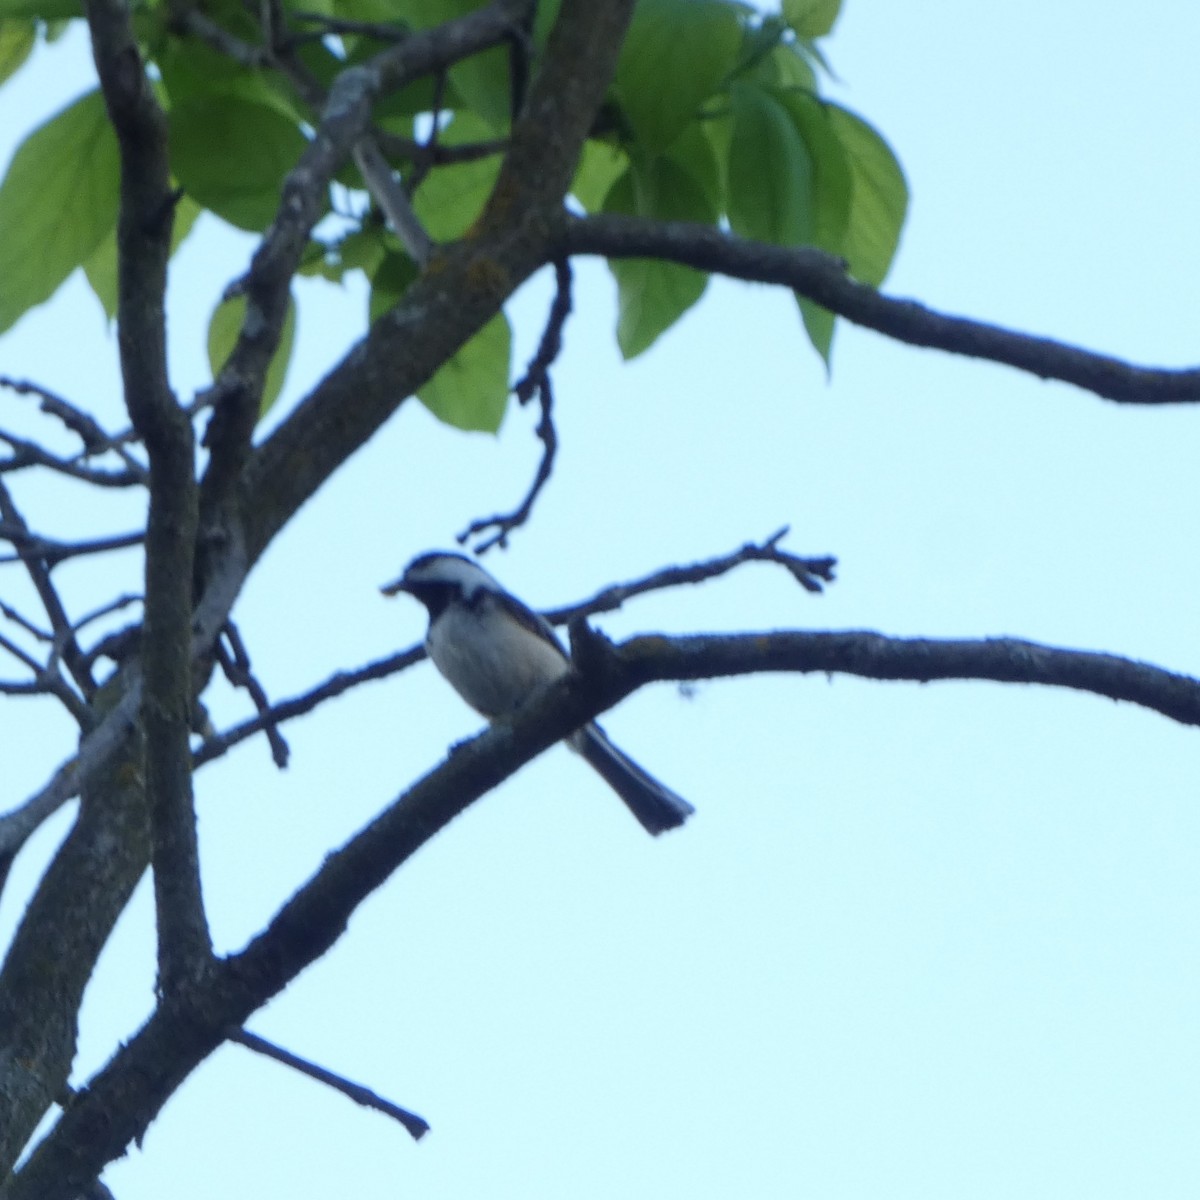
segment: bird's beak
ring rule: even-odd
[[[392,597],[402,592],[411,594],[411,588],[406,581],[406,576],[402,576],[390,584],[382,586],[380,590],[383,595],[387,597]]]

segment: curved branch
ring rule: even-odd
[[[531,515],[534,503],[549,480],[558,448],[558,439],[553,417],[553,391],[550,369],[561,351],[563,329],[572,309],[572,273],[567,259],[555,262],[556,291],[539,346],[524,375],[512,389],[522,407],[536,396],[542,411],[535,433],[543,445],[543,452],[532,482],[522,502],[511,512],[474,520],[455,538],[461,546],[477,535],[485,534],[473,549],[479,556],[495,546],[506,549],[508,534],[525,523]]]
[[[786,286],[847,320],[906,343],[1004,364],[1044,378],[1067,382],[1109,400],[1134,404],[1194,403],[1200,401],[1200,369],[1158,369],[1141,367],[1055,341],[936,312],[914,301],[893,298],[850,278],[842,261],[813,247],[778,247],[737,238],[711,226],[605,214],[580,218],[563,214],[555,241],[558,253],[600,255],[612,258],[645,257],[675,262],[738,279]]]
[[[538,694],[509,721],[501,722],[459,747],[339,850],[329,855],[316,873],[273,918],[267,929],[246,947],[157,1009],[139,1033],[93,1078],[11,1181],[5,1200],[72,1200],[76,1190],[141,1134],[179,1082],[237,1026],[334,944],[357,907],[438,830],[530,759],[648,682],[740,676],[765,672],[844,673],[889,680],[978,679],[1068,687],[1148,707],[1185,724],[1200,725],[1200,681],[1117,656],[1050,647],[1015,639],[940,642],[926,639],[893,639],[874,632],[773,632],[683,637],[644,636],[613,646],[597,633],[574,629],[575,657],[585,668]]]
[[[253,560],[294,512],[341,466],[442,363],[493,317],[521,283],[555,255],[548,246],[550,225],[568,187],[584,141],[611,80],[633,0],[611,0],[603,5],[586,0],[564,0],[523,114],[516,125],[491,198],[471,238],[445,248],[394,309],[386,313],[264,443],[254,451],[242,479],[241,511],[247,526],[247,551]],[[510,0],[503,32],[510,32],[523,4]],[[382,57],[397,55],[424,34],[416,34]],[[346,150],[364,126],[359,122],[347,133]],[[496,0],[476,17],[502,7]],[[294,251],[298,263],[303,237]]]
[[[259,414],[259,399],[268,366],[277,348],[287,308],[290,283],[299,266],[310,232],[323,214],[327,187],[367,128],[373,101],[415,78],[503,41],[530,0],[494,0],[487,6],[439,26],[413,34],[362,65],[342,71],[334,82],[313,139],[285,180],[277,216],[254,255],[248,274],[236,286],[237,293],[246,295],[246,311],[239,337],[213,388],[214,416],[204,439],[212,454],[204,483],[204,506],[207,512],[223,506],[236,483],[249,451],[250,437]]]

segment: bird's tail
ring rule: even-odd
[[[650,834],[655,835],[679,826],[695,811],[692,805],[662,784],[614,745],[597,725],[590,724],[578,732],[571,740],[572,746],[621,798],[635,817]]]

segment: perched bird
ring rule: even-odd
[[[534,692],[569,672],[570,658],[549,624],[507,591],[479,565],[459,554],[435,551],[415,558],[399,579],[381,590],[389,597],[403,591],[421,601],[430,616],[424,645],[436,667],[467,703],[490,720],[516,711]],[[695,809],[651,776],[609,740],[593,721],[571,736],[568,743],[600,774],[649,833],[656,835],[681,825]]]

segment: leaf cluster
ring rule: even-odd
[[[697,222],[782,246],[814,245],[843,259],[854,276],[870,285],[881,282],[895,253],[907,202],[906,182],[891,150],[869,123],[819,94],[826,63],[817,43],[836,21],[841,0],[786,0],[779,12],[767,16],[735,0],[640,0],[609,96],[583,149],[570,193],[582,211]],[[204,211],[247,232],[263,232],[274,220],[284,182],[311,138],[337,75],[406,36],[475,10],[474,0],[286,0],[268,19],[238,0],[218,0],[199,9],[152,0],[135,12],[135,29],[168,119],[171,169],[180,197],[175,211],[173,250]],[[477,53],[410,84],[376,105],[373,129],[406,202],[436,247],[471,237],[497,182],[502,152],[557,13],[558,0],[543,0],[530,30],[514,30],[511,44]],[[0,332],[50,296],[80,266],[108,319],[115,318],[119,155],[100,91],[89,91],[31,131],[21,144],[0,187]],[[356,275],[369,282],[368,321],[393,308],[421,272],[412,250],[389,224],[356,164],[346,164],[327,191],[324,218],[312,236],[300,273],[339,284]],[[416,394],[439,418],[458,428],[495,431],[503,419],[509,394],[511,333],[503,312],[456,353]],[[619,294],[618,345],[627,358],[644,352],[703,295],[708,272],[650,258],[611,262]],[[19,69],[36,44],[83,14],[77,0],[0,0],[0,82]],[[239,301],[226,299],[214,309],[207,341],[214,378],[231,353],[241,324]],[[812,343],[828,361],[835,319],[829,311],[801,297],[800,309]],[[264,412],[284,384],[295,321],[291,311],[262,398]]]

